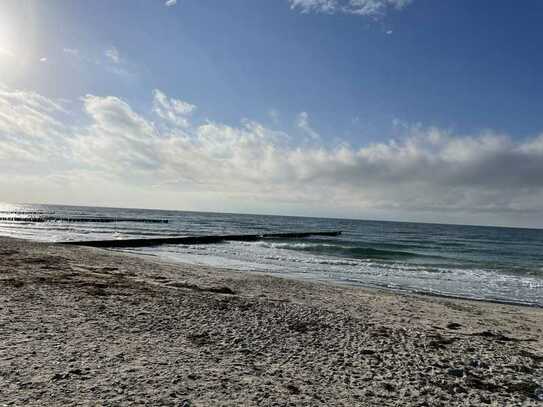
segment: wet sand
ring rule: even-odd
[[[543,405],[543,342],[543,309],[414,295],[299,281],[219,269],[162,263],[151,257],[146,258],[97,249],[34,243],[0,237],[0,405],[61,406],[82,405],[219,406],[407,406]]]

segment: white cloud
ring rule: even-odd
[[[48,165],[48,160],[52,160],[51,164],[64,160],[64,155],[66,146],[65,137],[68,132],[67,127],[62,122],[62,116],[66,113],[59,103],[44,97],[36,93],[8,89],[4,86],[0,86],[0,172],[6,175],[9,170],[19,173],[28,171],[41,165]]]
[[[298,10],[304,13],[329,13],[327,14],[341,13],[373,17],[382,17],[390,10],[400,10],[404,8],[412,2],[412,0],[288,0],[292,9]]]
[[[116,47],[111,47],[107,49],[106,49],[104,53],[107,58],[111,61],[116,64],[119,64],[121,61],[120,53]]]
[[[158,157],[154,153],[158,139],[158,133],[153,124],[134,111],[128,103],[119,98],[111,96],[103,97],[88,95],[83,98],[84,111],[91,120],[91,125],[78,129],[79,137],[71,139],[69,143],[70,149],[74,157],[79,163],[99,171],[119,175],[127,179],[139,173],[144,169],[150,170],[158,166]]]
[[[41,62],[47,62],[47,58],[45,57],[43,57],[38,60]]]
[[[455,135],[437,128],[412,127],[407,129],[403,137],[360,147],[345,145],[327,146],[316,140],[307,144],[248,119],[235,126],[212,121],[194,123],[189,119],[197,107],[182,100],[170,97],[158,90],[154,90],[150,112],[138,112],[126,101],[117,97],[88,95],[81,99],[85,120],[67,125],[67,111],[58,102],[34,93],[0,87],[0,170],[4,176],[0,181],[0,192],[9,178],[9,191],[22,197],[30,179],[47,181],[56,195],[48,199],[58,201],[62,182],[73,185],[87,198],[100,182],[123,191],[129,189],[134,196],[146,196],[151,205],[163,206],[162,196],[183,196],[184,202],[205,202],[207,209],[228,200],[238,207],[247,207],[247,202],[274,207],[285,205],[318,208],[320,212],[348,215],[378,211],[404,217],[414,213],[434,213],[434,221],[456,212],[464,219],[480,222],[491,219],[524,219],[525,224],[543,225],[543,135],[518,142],[506,135],[489,132],[473,135]],[[298,117],[299,127],[309,128],[309,116],[306,112]],[[70,106],[70,113],[79,113],[78,104]],[[97,192],[94,201],[107,198]],[[24,176],[25,184],[13,181]],[[147,194],[152,189],[154,201]],[[125,202],[135,206],[139,202]]]
[[[168,0],[165,2],[165,6],[169,7],[173,6],[177,4],[177,0]]]
[[[121,56],[121,52],[115,47],[113,46],[104,50],[104,54],[106,58],[106,61],[100,60],[91,60],[87,58],[83,57],[82,60],[93,63],[99,66],[101,66],[107,71],[121,77],[126,80],[131,80],[136,79],[138,75],[134,65],[127,59],[123,56]]]
[[[120,53],[117,48],[112,47],[105,50],[104,53],[106,60],[102,59],[96,59],[87,55],[76,48],[63,48],[63,53],[74,59],[74,61],[91,65],[98,66],[110,73],[112,73],[124,79],[132,79],[137,76],[136,72],[132,68],[130,64],[123,58],[121,58]]]
[[[304,13],[315,12],[332,13],[337,10],[338,4],[336,0],[289,0],[292,9],[298,9]]]
[[[167,97],[162,91],[155,89],[153,92],[153,111],[163,120],[175,126],[182,127],[188,127],[189,123],[188,118],[196,109],[196,106],[181,100]]]
[[[307,112],[302,112],[300,113],[299,113],[296,119],[296,126],[302,130],[313,139],[316,140],[320,138],[319,134],[312,128],[309,122],[309,116]]]
[[[75,56],[79,56],[79,50],[74,48],[63,48],[63,52],[70,55]]]

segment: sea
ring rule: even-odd
[[[247,272],[270,274],[290,278],[312,280],[406,292],[529,305],[543,308],[543,229],[533,229],[361,220],[158,210],[41,205],[27,205],[0,204],[0,235],[37,241],[58,242],[90,240],[237,234],[253,234],[310,231],[342,231],[341,235],[303,238],[271,239],[253,242],[228,242],[200,245],[168,245],[142,248],[114,249],[155,257],[164,261],[212,266]]]

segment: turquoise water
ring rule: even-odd
[[[40,241],[57,241],[189,235],[324,230],[343,230],[343,235],[336,237],[317,237],[306,239],[269,240],[258,242],[229,242],[211,245],[174,245],[139,249],[130,251],[153,255],[169,261],[218,266],[239,270],[274,274],[294,278],[330,281],[340,283],[453,296],[529,304],[543,307],[543,230],[354,220],[168,211],[33,205],[0,205],[0,217],[17,219],[0,221],[0,234]],[[117,218],[164,219],[169,223],[112,222],[108,223],[84,222],[89,218]],[[54,217],[80,219],[78,222],[54,221]],[[46,222],[34,222],[41,217],[49,217]]]

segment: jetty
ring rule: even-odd
[[[17,222],[39,223],[52,222],[84,223],[112,223],[121,222],[144,223],[168,223],[168,219],[142,218],[116,217],[71,217],[49,216],[29,216],[25,217],[15,216],[0,216],[0,221]]]
[[[309,232],[297,232],[277,233],[255,234],[225,235],[184,236],[180,237],[156,238],[123,239],[107,240],[98,240],[76,241],[60,242],[60,244],[95,247],[102,248],[123,248],[146,247],[157,246],[171,244],[189,245],[221,243],[227,241],[256,241],[268,239],[277,239],[304,238],[314,236],[337,236],[341,235],[342,231],[311,231]]]

